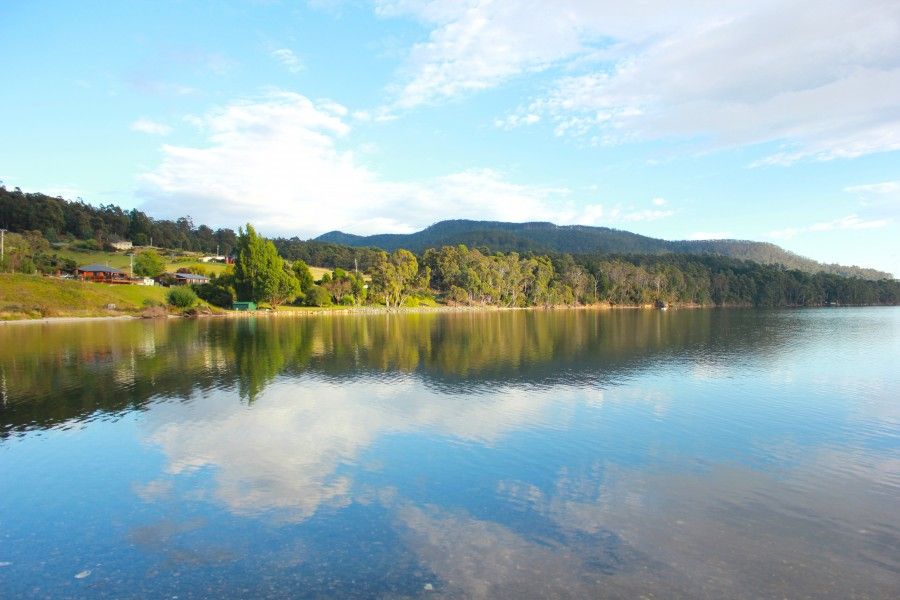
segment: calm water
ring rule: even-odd
[[[900,308],[777,311],[715,310],[386,315],[216,321],[128,322],[0,326],[0,594],[5,598],[381,597],[474,598],[702,597],[709,598],[900,598]]]

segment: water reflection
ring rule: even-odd
[[[43,427],[95,415],[97,411],[114,413],[143,407],[150,399],[162,397],[190,398],[193,394],[236,387],[242,399],[252,403],[278,375],[295,376],[310,373],[341,382],[414,373],[445,394],[470,394],[494,389],[497,385],[540,386],[617,383],[628,377],[631,372],[673,367],[672,361],[687,361],[704,368],[772,353],[791,338],[793,323],[778,322],[767,312],[760,327],[760,314],[752,311],[683,311],[676,315],[645,311],[625,311],[612,314],[589,311],[551,311],[547,312],[511,312],[324,317],[309,319],[257,319],[122,323],[90,323],[36,327],[9,325],[0,330],[0,367],[7,382],[7,400],[0,415],[3,434],[36,426]]]
[[[16,521],[0,521],[11,544],[0,550],[0,585],[19,596],[138,597],[233,595],[252,597],[435,597],[492,598],[571,597],[896,597],[900,592],[900,425],[894,393],[900,381],[894,366],[900,350],[900,311],[534,312],[145,323],[93,323],[74,326],[0,328],[0,373],[7,379],[0,443],[0,515],[17,514]]]

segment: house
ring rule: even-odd
[[[157,277],[156,280],[162,285],[196,285],[205,284],[210,281],[209,277],[190,273],[183,273],[177,272],[175,273],[165,273]]]
[[[118,251],[122,251],[129,250],[133,248],[133,243],[130,241],[121,241],[116,241],[109,244],[114,249]]]
[[[91,281],[101,283],[129,283],[127,275],[124,271],[99,264],[92,264],[88,265],[77,267],[77,274],[78,278],[84,281]]]

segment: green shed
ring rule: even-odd
[[[233,302],[232,309],[238,311],[253,311],[257,310],[257,304],[253,302]]]

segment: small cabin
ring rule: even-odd
[[[156,280],[160,285],[168,286],[173,285],[197,285],[209,283],[210,278],[206,276],[190,273],[183,273],[177,272],[175,273],[164,273],[157,277]]]
[[[129,283],[128,276],[124,271],[104,265],[96,264],[82,266],[77,268],[77,272],[78,278],[84,281],[90,281],[100,283]]]
[[[186,285],[190,284],[197,285],[209,283],[210,279],[208,276],[189,273],[181,273],[177,272],[173,274],[176,281],[176,285]]]
[[[238,311],[257,311],[257,304],[253,302],[241,302],[237,301],[233,302],[232,309]]]

